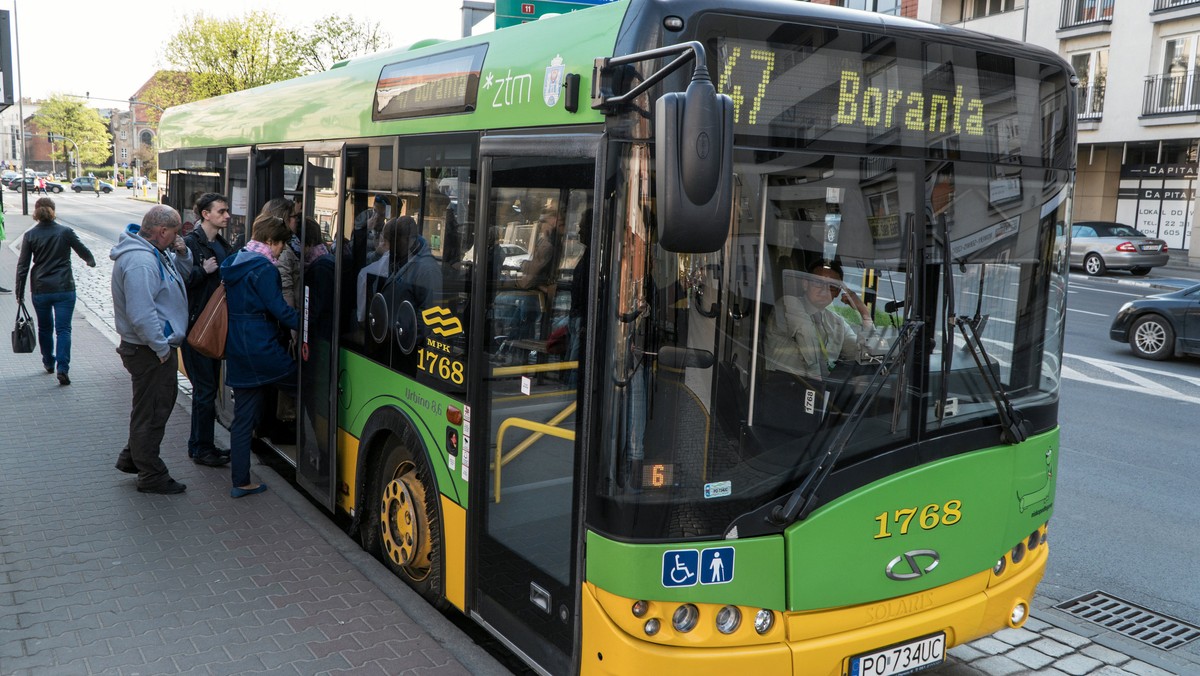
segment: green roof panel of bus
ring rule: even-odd
[[[221,147],[476,129],[494,129],[598,123],[604,117],[589,106],[594,58],[612,56],[618,30],[629,2],[624,0],[459,40],[398,49],[357,58],[329,71],[168,108],[159,126],[161,149]],[[377,122],[371,118],[380,70],[389,64],[486,43],[487,51],[480,74],[475,111]],[[581,76],[578,112],[566,112],[561,92],[543,93],[544,84],[558,64],[564,68],[556,75],[577,74]]]

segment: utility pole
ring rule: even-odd
[[[27,186],[24,180],[27,164],[25,121],[23,113],[23,89],[21,83],[20,52],[19,45],[19,23],[17,17],[17,1],[13,0],[13,32],[15,40],[17,63],[17,74],[18,106],[20,121],[21,136],[22,194],[22,215],[29,215],[28,193]]]

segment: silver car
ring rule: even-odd
[[[1088,275],[1095,276],[1103,275],[1110,269],[1128,270],[1132,275],[1141,276],[1148,274],[1152,268],[1165,265],[1169,259],[1167,243],[1163,240],[1149,237],[1132,226],[1114,222],[1096,221],[1081,221],[1073,224],[1070,248],[1070,265],[1083,268]]]

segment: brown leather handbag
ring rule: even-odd
[[[225,289],[223,283],[217,288],[207,303],[187,336],[187,342],[195,351],[204,356],[215,359],[224,359],[228,322],[228,314]]]

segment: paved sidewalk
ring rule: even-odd
[[[185,494],[170,496],[136,493],[133,477],[112,467],[127,437],[131,385],[109,337],[89,323],[97,316],[84,310],[82,297],[73,322],[72,386],[62,387],[42,370],[39,355],[14,355],[7,344],[0,352],[0,408],[6,419],[0,434],[0,674],[352,674],[503,674],[506,670],[363,551],[269,468],[256,464],[253,471],[272,487],[267,493],[239,500],[229,498],[230,470],[200,467],[187,460],[188,400],[182,394],[168,426],[163,455],[175,478],[189,485]],[[8,241],[0,251],[0,283],[11,288],[16,259]],[[0,296],[0,316],[11,322],[17,307],[12,294]],[[28,224],[15,214],[8,218],[9,240],[18,240]],[[93,252],[107,262],[107,247]]]

